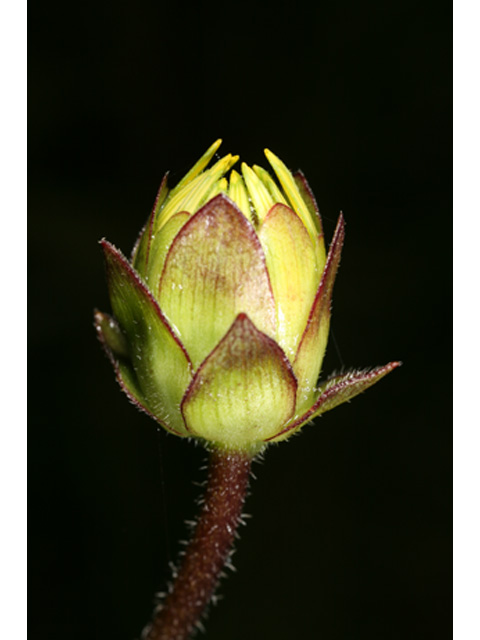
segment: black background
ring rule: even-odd
[[[163,589],[186,529],[183,520],[193,518],[205,454],[200,448],[160,432],[121,395],[92,328],[92,307],[110,310],[98,240],[104,236],[128,253],[149,211],[163,173],[170,169],[173,184],[219,135],[225,139],[221,151],[239,153],[246,162],[266,164],[261,150],[267,145],[293,169],[302,168],[316,194],[329,240],[340,209],[347,220],[346,244],[334,296],[333,330],[338,350],[331,340],[324,371],[381,364],[400,358],[405,365],[358,399],[306,427],[300,436],[267,451],[264,464],[255,466],[256,476],[246,510],[254,516],[243,531],[234,560],[237,571],[221,584],[223,599],[206,621],[208,640],[320,638],[331,640],[448,638],[451,634],[450,236],[451,198],[451,20],[448,2],[331,2],[306,8],[299,3],[188,4],[121,0],[115,3],[35,3],[30,7],[29,116],[30,228],[29,232],[30,546],[30,632],[33,640],[133,640],[150,615],[154,591]]]

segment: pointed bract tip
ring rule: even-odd
[[[104,254],[104,258],[108,261],[113,259],[114,261],[121,260],[127,264],[129,269],[133,269],[130,263],[120,250],[114,245],[110,242],[104,238],[102,238],[99,243],[103,250]]]
[[[244,312],[240,312],[237,316],[236,318],[237,322],[247,323],[248,324],[252,324],[253,326],[253,322],[250,319],[248,315]]]
[[[99,243],[104,250],[106,250],[115,251],[116,249],[113,244],[104,237],[100,240],[99,239]]]
[[[339,217],[338,216],[336,227],[334,232],[334,236],[333,240],[341,241],[342,246],[345,239],[345,219],[342,212],[340,212]]]
[[[403,362],[401,361],[393,361],[386,365],[386,368],[392,370],[399,367],[403,365]]]

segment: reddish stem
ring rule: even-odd
[[[160,609],[154,613],[154,619],[150,626],[144,633],[144,640],[187,640],[190,636],[212,596],[218,583],[222,569],[229,557],[245,499],[252,459],[246,454],[221,451],[217,450],[210,454],[209,472],[205,498],[193,537],[186,549],[185,555],[172,589]]]

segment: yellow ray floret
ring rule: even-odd
[[[294,210],[303,222],[307,229],[314,243],[317,243],[317,234],[314,223],[307,206],[303,200],[291,173],[280,159],[268,149],[264,149],[264,153],[275,172],[282,187]]]
[[[201,173],[208,165],[210,161],[222,143],[222,139],[217,139],[202,156],[184,177],[180,181],[172,191],[171,194],[173,195],[176,193]]]
[[[171,194],[167,200],[160,217],[160,228],[164,225],[172,215],[183,210],[193,214],[206,202],[217,181],[236,163],[239,157],[229,154],[217,162],[210,168],[194,178],[190,183],[184,186],[181,190]]]
[[[208,195],[208,200],[212,199],[221,193],[227,194],[228,188],[228,182],[227,178],[223,177],[216,182],[212,188]]]
[[[288,203],[281,191],[273,179],[267,171],[258,165],[254,165],[253,169],[256,174],[264,184],[270,193],[275,203],[281,203],[288,206]]]
[[[248,220],[252,223],[252,212],[247,190],[243,179],[237,171],[231,170],[228,193],[229,198],[236,204]]]
[[[254,171],[249,166],[242,162],[242,172],[248,192],[259,221],[262,222],[268,212],[275,203],[274,200],[266,187]]]

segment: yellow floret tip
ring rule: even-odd
[[[238,172],[232,169],[230,176],[230,180],[228,194],[230,198],[239,208],[248,220],[252,223],[252,213],[247,190],[243,179]]]
[[[205,169],[216,152],[222,143],[222,139],[220,138],[213,143],[195,164],[180,181],[172,191],[172,195],[176,193],[196,177]]]
[[[262,222],[268,212],[273,206],[275,202],[271,195],[266,187],[257,175],[246,163],[242,163],[242,173],[259,222]]]
[[[276,174],[281,185],[294,210],[303,222],[309,233],[313,241],[317,243],[317,233],[309,211],[300,193],[291,173],[283,162],[274,154],[268,149],[264,149],[264,153]]]
[[[194,178],[180,190],[175,189],[169,196],[160,217],[160,228],[176,213],[180,211],[186,211],[192,214],[196,212],[208,199],[217,182],[239,159],[239,155],[228,154],[216,162],[213,166]],[[216,145],[212,145],[211,149]]]

